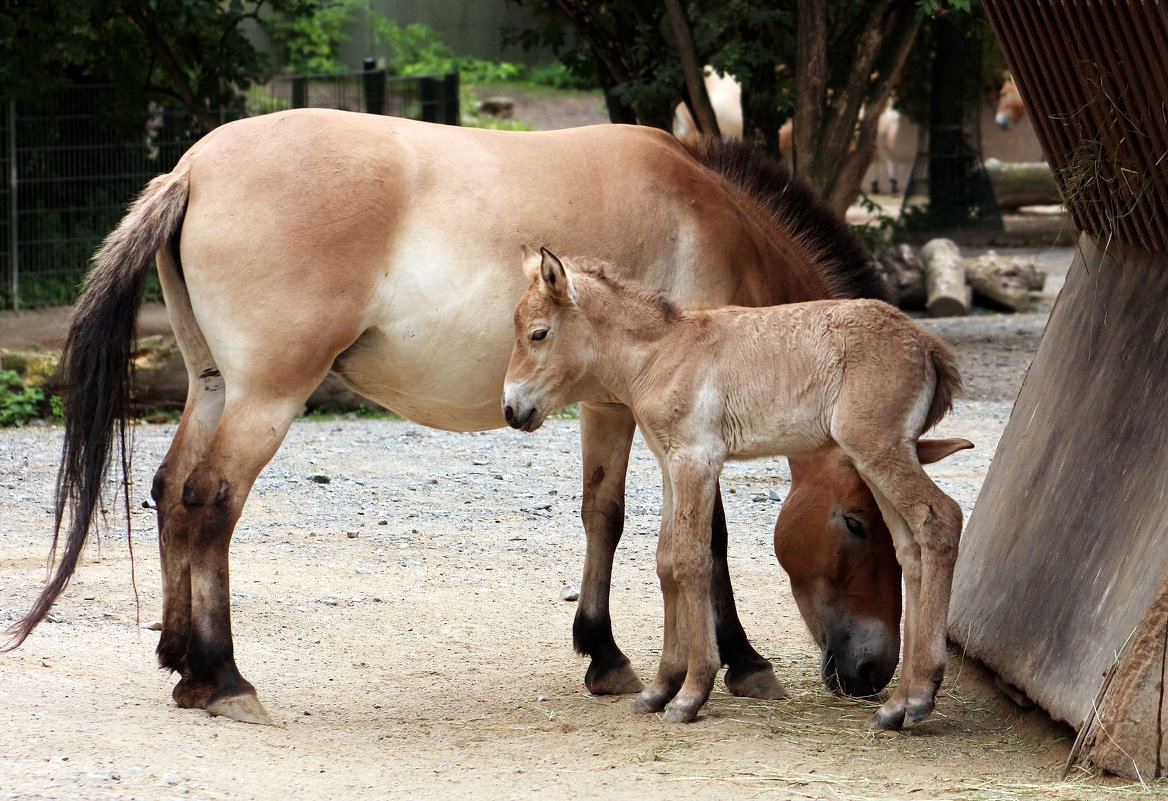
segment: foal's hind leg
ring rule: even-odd
[[[894,541],[906,583],[906,623],[904,657],[900,682],[892,697],[873,716],[870,726],[880,729],[897,729],[914,725],[924,719],[932,711],[944,671],[946,659],[946,626],[953,572],[961,532],[962,514],[960,506],[937,487],[921,467],[912,444],[899,443],[859,454],[845,446],[861,475],[872,490]]]

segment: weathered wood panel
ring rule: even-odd
[[[1168,257],[1113,245],[1108,256],[1085,234],[1023,386],[963,538],[956,571],[950,617],[950,636],[1055,716],[1077,727],[1087,719],[1104,675],[1143,618],[1168,570],[1168,306]]]

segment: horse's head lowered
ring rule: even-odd
[[[897,666],[900,648],[901,572],[892,541],[874,497],[848,459],[836,448],[827,454],[789,459],[793,483],[774,528],[775,555],[788,575],[799,610],[821,652],[821,672],[826,685],[835,692],[858,697],[875,695],[889,683]],[[923,439],[916,443],[921,464],[933,463],[974,444],[964,439]]]
[[[570,403],[572,390],[588,371],[588,337],[575,335],[575,329],[589,326],[587,321],[576,307],[573,280],[560,261],[544,248],[537,255],[524,247],[524,268],[533,282],[515,309],[516,338],[507,372],[502,404],[505,419],[511,427],[528,432],[538,429],[548,414]]]

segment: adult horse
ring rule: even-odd
[[[518,257],[523,242],[623,264],[626,274],[686,300],[747,305],[883,294],[883,285],[845,225],[813,200],[784,170],[740,143],[680,142],[665,133],[644,128],[604,126],[545,133],[506,133],[437,126],[389,117],[302,109],[222,125],[191,148],[171,173],[153,180],[99,252],[74,315],[66,346],[65,442],[57,498],[57,529],[70,518],[61,562],[29,614],[11,630],[19,645],[67,585],[85,542],[119,426],[124,434],[131,384],[133,329],[145,277],[155,263],[190,381],[187,402],[172,444],[154,479],[163,579],[163,628],[157,650],[161,665],[181,675],[172,695],[179,705],[264,723],[269,717],[234,662],[228,583],[228,543],[251,487],[311,391],[331,371],[361,393],[422,424],[454,430],[481,430],[505,425],[498,403],[511,345],[511,312],[528,284]],[[635,425],[631,413],[597,386],[580,392],[587,557],[573,635],[577,650],[592,657],[585,683],[595,693],[637,692],[643,686],[613,639],[608,607],[612,558],[623,527],[624,480]],[[717,638],[731,691],[770,698],[782,693],[771,665],[751,648],[738,621],[725,564],[726,526],[719,503],[710,540],[715,551]],[[880,619],[879,635],[833,662],[840,675],[869,675],[873,658],[890,678],[896,659],[900,609],[856,608],[842,620]],[[862,593],[848,603],[872,607]],[[860,680],[863,694],[880,689]]]
[[[1026,114],[1025,106],[1015,81],[1011,76],[1007,76],[999,90],[998,103],[995,115],[995,122],[1002,130],[1008,130],[1018,123]]]

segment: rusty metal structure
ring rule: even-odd
[[[1080,734],[1071,757],[1141,781],[1168,775],[1168,230],[1168,7],[1148,0],[985,0],[986,12],[1009,61],[1075,226],[1081,231],[1078,250],[967,527],[955,578],[949,628],[952,638]]]

